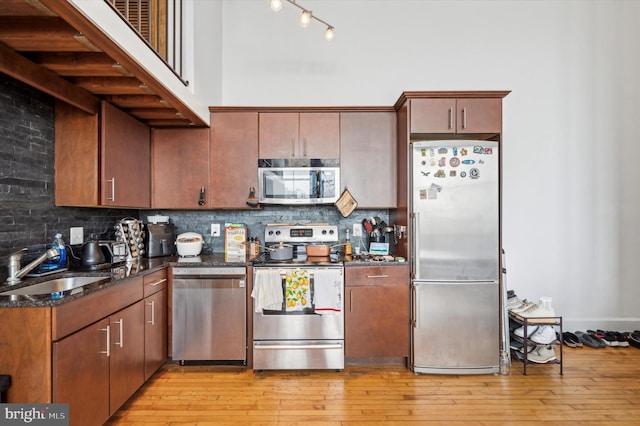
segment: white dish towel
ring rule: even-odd
[[[314,296],[315,312],[319,314],[339,314],[342,310],[342,275],[340,270],[325,269],[327,270],[315,270],[313,275],[314,285]]]
[[[256,269],[254,277],[254,285],[251,296],[254,300],[254,308],[256,313],[260,313],[264,309],[281,310],[284,298],[282,284],[282,278],[279,270],[267,269]]]

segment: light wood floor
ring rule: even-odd
[[[510,376],[452,376],[416,375],[402,367],[348,367],[342,372],[327,371],[271,372],[256,373],[236,367],[213,367],[166,365],[119,411],[110,419],[109,425],[329,425],[454,425],[458,424],[505,425],[564,425],[574,421],[582,425],[640,424],[640,349],[631,347],[597,349],[564,347],[564,376],[559,376],[559,365],[528,365],[526,377],[522,373],[522,364],[514,360]]]

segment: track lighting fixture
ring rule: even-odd
[[[300,25],[304,28],[308,27],[312,19],[314,19],[323,24],[327,26],[324,36],[325,40],[332,41],[335,37],[334,31],[334,27],[329,24],[323,20],[317,17],[309,10],[303,7],[296,2],[296,0],[285,0],[288,2],[302,10],[299,20]],[[276,12],[282,9],[283,5],[282,0],[270,0],[270,6],[272,10]]]

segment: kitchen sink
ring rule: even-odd
[[[23,287],[17,289],[0,292],[0,296],[17,295],[40,295],[54,293],[71,290],[90,284],[110,279],[110,275],[105,275],[101,276],[86,276],[59,278]]]

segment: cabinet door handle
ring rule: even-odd
[[[115,323],[119,324],[119,342],[116,342],[115,345],[120,346],[118,347],[123,348],[123,325],[124,321],[122,318],[118,321],[115,321]]]
[[[205,199],[205,188],[203,185],[200,190],[199,199],[198,203],[200,206],[204,206],[206,202]]]
[[[148,321],[147,322],[152,325],[155,325],[155,301],[153,300],[149,303],[146,304],[151,307],[151,319]]]
[[[349,311],[352,312],[353,312],[353,292],[354,291],[350,290],[350,302]]]
[[[383,274],[379,275],[367,275],[367,278],[386,278],[390,277],[386,274]]]
[[[99,330],[101,331],[105,331],[106,333],[106,350],[104,351],[100,351],[99,354],[106,354],[107,357],[111,356],[110,355],[110,325],[107,325],[106,328],[103,328]]]
[[[452,129],[453,127],[453,109],[451,108],[448,109],[449,117],[449,127],[447,128]]]
[[[465,129],[467,128],[467,110],[465,106],[462,111],[463,119],[463,123],[462,128]]]
[[[307,157],[307,138],[303,138],[303,156],[306,157]]]
[[[165,278],[153,282],[148,285],[154,287],[163,283],[167,281],[167,279]]]
[[[296,143],[295,138],[292,138],[291,141],[291,156],[294,157],[295,157],[296,146],[295,141]]]
[[[111,198],[108,198],[107,196],[107,200],[110,201],[115,202],[115,176],[114,178],[108,179],[106,181],[111,183]]]

